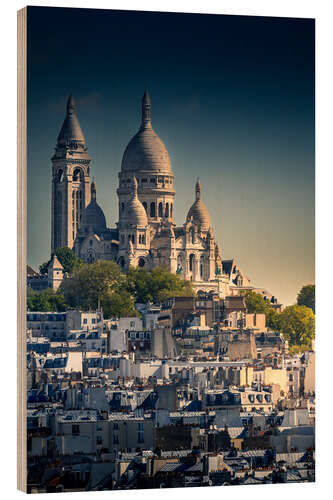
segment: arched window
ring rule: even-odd
[[[96,261],[96,257],[94,253],[93,252],[89,252],[87,256],[87,262],[90,264],[94,263]]]
[[[195,233],[193,228],[190,229],[191,241],[193,245],[195,242]]]
[[[158,216],[161,217],[163,216],[163,206],[161,201],[158,206]]]
[[[59,169],[57,175],[57,180],[60,184],[63,180],[64,176],[63,170],[61,169]]]
[[[135,241],[135,237],[133,234],[132,236],[132,241],[133,245]]]
[[[172,219],[173,215],[173,205],[174,204],[170,203],[170,216]]]
[[[145,244],[145,235],[142,235],[142,244]]]
[[[79,169],[75,169],[73,175],[73,181],[76,182],[82,181],[83,178],[83,174],[81,170]]]
[[[141,233],[139,236],[139,244],[143,243],[142,242],[141,237]]]
[[[169,215],[169,203],[166,203],[165,214],[165,215],[168,219]]]
[[[204,257],[203,254],[200,258],[200,274],[201,278],[203,276],[204,264]]]
[[[140,258],[139,261],[139,267],[144,267],[145,265],[145,260],[144,258]]]
[[[189,267],[190,271],[193,271],[194,254],[190,254],[189,263]]]
[[[131,239],[131,235],[128,235],[128,241],[132,240]]]
[[[150,205],[150,217],[155,217],[155,202],[152,202]]]

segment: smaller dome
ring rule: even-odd
[[[187,217],[187,221],[193,220],[200,228],[200,229],[204,231],[208,231],[211,226],[211,222],[210,217],[208,210],[206,206],[201,199],[201,184],[198,178],[196,185],[196,199],[189,211]]]
[[[133,190],[132,197],[127,203],[125,207],[125,212],[123,218],[127,223],[138,226],[147,226],[148,222],[146,211],[139,199],[137,195],[137,181],[134,175],[132,184]]]
[[[96,185],[94,180],[91,185],[91,200],[89,204],[85,209],[83,213],[81,221],[80,228],[91,228],[95,232],[99,232],[104,230],[107,228],[106,223],[106,219],[103,211],[97,202],[96,197]]]

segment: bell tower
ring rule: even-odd
[[[66,109],[67,113],[57,140],[57,144],[52,159],[52,198],[51,221],[51,253],[60,247],[67,247],[72,248],[78,231],[82,215],[84,210],[90,201],[90,158],[88,154],[83,134],[76,115],[76,107],[74,99],[71,94],[68,99]]]

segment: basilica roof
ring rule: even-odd
[[[106,221],[104,213],[100,206],[98,204],[96,198],[96,185],[94,180],[91,185],[91,200],[90,202],[83,212],[81,221],[80,228],[92,228],[96,232],[102,231],[106,229]]]
[[[76,115],[76,107],[74,99],[72,95],[70,95],[67,102],[67,113],[57,140],[58,143],[77,142],[85,143],[85,139]]]
[[[141,126],[137,134],[130,141],[124,153],[121,168],[122,172],[127,172],[150,171],[158,173],[172,173],[170,158],[163,142],[155,132],[152,127],[150,115],[151,103],[148,91],[146,91],[142,100],[142,121]]]
[[[148,222],[146,211],[139,199],[137,195],[137,181],[134,175],[133,177],[132,185],[133,189],[131,199],[127,203],[125,207],[125,212],[123,218],[125,221],[133,225],[140,226],[147,226]]]
[[[196,199],[189,211],[187,217],[187,221],[193,220],[203,231],[208,231],[211,226],[211,222],[210,217],[208,210],[206,206],[203,202],[201,198],[201,184],[198,178],[196,185]]]

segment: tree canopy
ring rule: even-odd
[[[116,262],[106,261],[98,261],[92,264],[83,264],[74,270],[71,277],[65,280],[62,287],[66,302],[70,307],[79,308],[86,310],[95,309],[100,305],[103,309],[105,318],[137,315],[134,305],[137,302],[145,303],[149,301],[155,303],[161,302],[172,296],[183,296],[193,295],[193,291],[189,283],[168,271],[161,268],[155,268],[152,272],[141,269],[130,269],[127,274],[122,273]]]
[[[311,342],[315,335],[315,316],[311,308],[305,306],[293,305],[285,308],[280,315],[281,327],[281,331],[291,346],[302,346],[305,348],[311,348]]]
[[[258,294],[251,290],[250,290],[246,292],[245,297],[247,312],[251,314],[254,313],[266,313],[267,310],[270,306],[269,302],[262,295]]]
[[[150,302],[155,303],[159,303],[173,296],[193,296],[194,293],[190,283],[182,279],[178,276],[163,268],[159,267],[152,270],[151,272],[146,270],[137,268],[135,269],[131,268],[127,274],[127,288],[130,294],[134,296],[135,302],[144,303]]]
[[[261,295],[251,290],[246,292],[245,296],[245,300],[248,313],[264,313],[266,316],[266,326],[272,330],[276,331],[280,331],[280,315],[272,306],[270,302]]]
[[[126,282],[126,276],[120,270],[117,264],[111,261],[98,261],[91,264],[83,264],[79,267],[74,269],[72,276],[63,282],[63,289],[66,301],[70,307],[77,308],[81,308],[85,310],[95,310],[102,302],[105,298],[107,294],[111,292],[116,293],[125,288]]]
[[[35,291],[28,287],[27,288],[27,309],[30,311],[45,311],[62,312],[67,309],[67,305],[65,301],[64,294],[60,292],[54,292],[52,288],[47,288],[42,291]]]
[[[83,263],[82,259],[78,258],[75,254],[73,250],[67,247],[62,247],[55,250],[51,255],[50,260],[46,262],[39,266],[40,274],[47,274],[49,265],[54,255],[56,255],[63,267],[65,273],[72,274],[74,270],[81,266]]]
[[[315,285],[304,285],[298,294],[297,299],[297,304],[300,306],[304,306],[308,307],[312,309],[313,313],[315,313]]]
[[[311,341],[315,335],[315,319],[314,310],[304,304],[288,306],[280,313],[276,311],[268,300],[252,291],[248,291],[245,296],[246,306],[249,313],[265,313],[266,317],[266,326],[272,330],[281,332],[292,348],[296,348],[307,349],[311,348]],[[313,297],[313,306],[314,304],[314,285],[312,292],[308,289],[313,285],[303,287],[298,296],[298,302],[306,299],[310,304]]]

